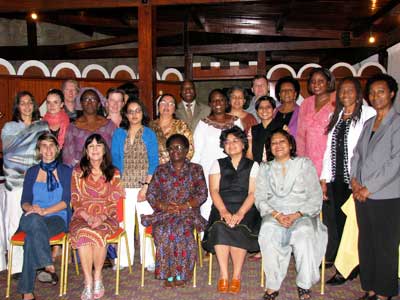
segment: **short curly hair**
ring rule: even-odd
[[[235,136],[236,138],[240,139],[244,146],[243,153],[246,153],[249,147],[247,136],[245,132],[239,127],[237,126],[233,126],[232,128],[228,129],[222,131],[220,137],[220,146],[223,150],[224,148],[224,144],[227,139],[228,135],[231,134]],[[224,153],[226,153],[224,149]]]
[[[382,81],[386,82],[390,92],[394,92],[394,95],[391,100],[393,104],[394,100],[395,101],[398,90],[398,84],[395,79],[391,76],[387,74],[378,74],[368,79],[365,90],[366,94],[366,98],[368,99],[368,97],[370,90],[372,84],[378,81]]]

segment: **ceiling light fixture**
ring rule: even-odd
[[[371,30],[369,33],[368,43],[369,42],[371,44],[375,43],[376,41],[376,40]]]
[[[30,18],[33,20],[37,20],[38,18],[38,14],[34,12],[33,11],[30,15]]]

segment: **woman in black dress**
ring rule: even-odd
[[[239,127],[235,126],[222,132],[220,138],[220,146],[229,157],[216,160],[213,164],[210,171],[210,192],[213,203],[208,224],[203,241],[203,246],[206,251],[216,254],[219,263],[220,273],[218,284],[218,292],[223,293],[231,292],[235,294],[240,292],[240,284],[241,272],[247,251],[254,252],[260,251],[257,239],[261,221],[259,214],[254,205],[255,180],[258,172],[258,164],[245,157],[248,146],[248,142],[245,134]],[[232,278],[228,287],[228,264],[230,256],[233,263],[233,271]]]

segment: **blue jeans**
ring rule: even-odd
[[[66,226],[65,222],[61,217],[57,216],[44,217],[37,214],[31,214],[27,216],[23,215],[20,220],[19,229],[20,231],[24,231],[26,235],[24,243],[24,256],[22,273],[18,283],[18,292],[22,294],[32,293],[34,289],[35,278],[37,269],[52,265],[53,265],[51,254],[51,248],[49,244],[49,239],[53,236],[62,232],[66,232]]]

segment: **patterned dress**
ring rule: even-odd
[[[154,210],[153,215],[142,216],[142,222],[144,226],[152,225],[154,241],[156,246],[156,252],[155,277],[159,279],[166,279],[172,276],[180,276],[182,280],[188,281],[191,278],[194,265],[197,256],[196,249],[196,242],[193,235],[194,227],[199,231],[203,231],[207,221],[201,217],[199,209],[200,205],[207,199],[207,189],[203,171],[200,165],[194,164],[186,160],[181,171],[177,173],[170,162],[159,166],[156,171],[149,186],[147,193],[147,199]],[[164,211],[160,208],[174,202],[183,205],[190,201],[192,207],[178,213],[170,213]]]
[[[159,124],[159,119],[158,119],[151,122],[149,126],[156,134],[158,142],[159,156],[159,160],[160,164],[165,163],[169,161],[169,154],[166,148],[166,142],[168,138],[174,134],[182,134],[188,139],[189,143],[189,150],[187,156],[189,160],[193,157],[194,152],[193,141],[193,136],[188,124],[181,120],[173,119],[170,130],[165,134],[163,132]]]
[[[86,179],[82,178],[83,171],[78,166],[73,170],[71,182],[71,202],[74,212],[70,225],[70,236],[72,247],[75,249],[87,245],[99,247],[105,247],[107,238],[115,233],[119,227],[117,217],[117,206],[118,202],[124,195],[124,190],[121,183],[119,173],[116,169],[113,179],[108,183],[103,175],[95,181],[91,174]],[[107,217],[103,224],[93,230],[80,215],[81,211],[86,211],[89,215],[94,216],[104,215]]]

